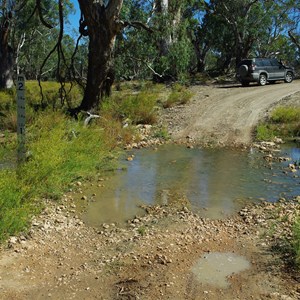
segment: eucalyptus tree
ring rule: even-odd
[[[288,34],[291,40],[297,48],[298,50],[298,58],[300,55],[300,9],[299,5],[292,5],[290,11],[289,10],[290,23],[290,27],[288,31]],[[297,3],[297,1],[295,0],[296,2],[294,3]],[[291,0],[290,0],[290,1],[294,2]]]
[[[58,23],[57,12],[57,5],[56,1],[50,0],[45,0],[37,6],[36,0],[28,0],[22,9],[16,14],[13,31],[12,30],[11,42],[13,46],[15,55],[15,68],[17,72],[21,71],[25,73],[26,77],[30,79],[36,79],[40,76],[49,78],[56,65],[56,58],[52,58],[47,62],[46,67],[40,75],[40,67],[48,54],[50,49],[55,45],[58,35],[58,29],[56,28]]]
[[[87,81],[82,101],[80,105],[71,112],[76,113],[81,110],[88,110],[98,105],[102,97],[105,93],[109,93],[110,88],[114,80],[114,76],[112,68],[112,57],[117,34],[120,33],[124,26],[124,24],[120,19],[120,14],[123,3],[123,0],[109,0],[105,1],[83,0],[78,0],[81,12],[81,16],[79,30],[81,35],[88,37],[89,42],[88,49],[88,62]]]
[[[0,72],[1,78],[0,87],[5,88],[10,88],[13,83],[13,74],[18,73],[22,70],[28,78],[36,78],[42,75],[49,75],[56,67],[57,58],[53,57],[45,62],[45,66],[44,74],[40,74],[40,67],[47,56],[50,50],[56,43],[59,33],[57,27],[59,20],[57,13],[57,1],[53,0],[8,0],[0,2],[1,13],[0,18],[1,25],[0,32],[1,47],[0,48]],[[65,16],[71,7],[70,1],[65,1],[64,10]]]
[[[130,80],[135,78],[142,79],[151,77],[154,71],[153,66],[155,60],[157,56],[157,50],[154,30],[151,30],[153,13],[153,4],[148,1],[132,0],[125,0],[121,12],[121,18],[124,20],[138,20],[149,27],[147,31],[138,29],[133,27],[127,27],[117,35],[116,46],[114,52],[114,66],[117,80],[121,79]]]
[[[190,32],[191,22],[193,15],[191,12],[196,2],[201,2],[203,1],[185,0],[181,1],[173,0],[157,0],[153,2],[153,17],[151,22],[154,29],[154,38],[156,42],[157,52],[157,57],[154,66],[156,72],[155,76],[157,80],[179,79],[183,74],[187,73],[191,66],[191,62],[195,56],[192,42],[190,36]]]
[[[12,27],[13,18],[14,12],[18,9],[17,4],[13,1],[6,1],[4,0],[0,2],[0,62],[0,88],[8,88],[12,87],[13,83],[13,50],[9,42],[10,35]]]
[[[253,45],[270,24],[268,22],[268,12],[266,9],[266,5],[271,1],[253,0],[212,0],[206,5],[213,11],[228,25],[232,32],[233,37],[235,41],[234,45],[233,54],[237,64],[244,58],[248,56],[252,49]]]

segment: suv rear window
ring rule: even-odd
[[[275,59],[271,59],[270,61],[272,66],[278,66],[281,64]]]
[[[256,60],[255,62],[256,66],[261,67],[261,66],[265,66],[264,61],[262,60]]]

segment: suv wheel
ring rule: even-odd
[[[246,77],[248,73],[248,69],[249,70],[247,65],[243,64],[245,65],[241,65],[239,68],[239,72],[240,76],[245,77]]]
[[[287,83],[291,83],[293,80],[293,74],[291,72],[287,72],[285,78],[285,82]]]
[[[263,86],[267,84],[267,78],[265,74],[261,74],[259,77],[259,83],[258,81],[259,85]]]

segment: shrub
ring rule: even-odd
[[[289,106],[287,107],[282,106],[275,108],[271,115],[271,121],[275,123],[283,123],[300,122],[300,108],[298,107],[293,107]]]
[[[266,124],[261,124],[257,126],[256,131],[256,138],[261,141],[265,141],[272,140],[275,136],[274,132],[270,129],[270,126]]]

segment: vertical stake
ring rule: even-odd
[[[17,127],[18,149],[18,162],[20,163],[24,161],[26,156],[25,137],[25,120],[26,122],[25,115],[25,76],[22,74],[18,74],[17,77]]]

